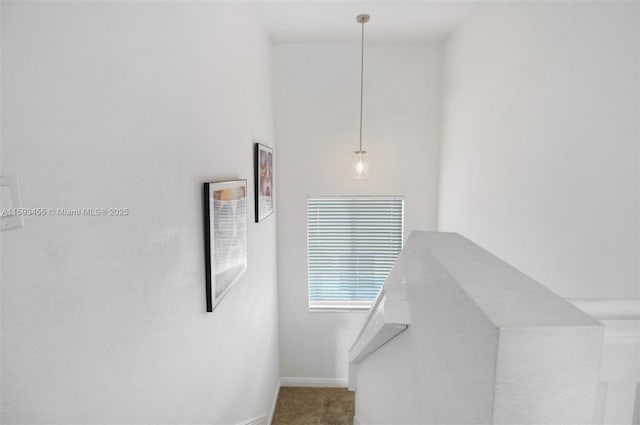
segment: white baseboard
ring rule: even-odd
[[[281,384],[278,382],[277,386],[276,386],[272,403],[271,410],[269,415],[267,424],[270,425],[272,424],[276,408],[278,398]]]
[[[267,417],[263,415],[264,416],[261,416],[246,420],[236,425],[266,425],[267,423]]]
[[[278,397],[280,388],[279,381],[276,386],[274,394],[272,403],[271,410],[268,416],[264,415],[249,419],[235,425],[271,425],[272,423],[275,412]]]
[[[347,379],[335,378],[316,378],[294,377],[282,377],[280,380],[280,386],[297,387],[342,387],[346,388],[348,385]]]

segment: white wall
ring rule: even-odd
[[[306,202],[307,196],[346,195],[403,195],[405,199],[405,237],[413,229],[434,229],[436,222],[439,116],[441,68],[441,49],[438,45],[408,44],[367,45],[365,56],[364,148],[369,152],[371,162],[370,177],[367,181],[353,180],[350,171],[352,152],[357,149],[359,124],[360,44],[337,44],[280,44],[274,46],[274,85],[277,149],[278,266],[279,284],[281,375],[286,378],[322,378],[322,382],[346,385],[348,364],[347,353],[361,327],[366,313],[309,313],[307,308]]]
[[[445,48],[445,69],[439,223],[439,229],[460,232],[564,297],[638,297],[638,222],[639,56],[640,48],[638,2],[489,2],[481,4],[448,41]]]
[[[2,421],[6,423],[194,423],[231,424],[269,412],[279,375],[278,368],[275,215],[260,224],[249,223],[249,270],[212,314],[205,313],[201,183],[205,181],[246,177],[252,199],[252,138],[274,145],[272,133],[270,43],[245,6],[204,3],[41,2],[3,3],[2,28],[2,169],[20,171],[25,207],[129,207],[128,217],[26,217],[26,227],[2,234]]]
[[[406,330],[357,364],[356,415],[360,424],[372,425],[377,424],[583,424],[592,423],[604,329],[601,324],[530,278],[458,234],[435,232],[413,232],[385,284],[385,292],[396,300],[406,300],[410,325]],[[390,308],[401,309],[401,301]]]

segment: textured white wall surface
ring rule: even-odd
[[[253,224],[252,142],[254,138],[273,146],[272,130],[270,42],[244,5],[171,2],[2,2],[2,169],[20,171],[24,206],[53,208],[128,207],[127,217],[26,217],[24,228],[2,234],[2,423],[189,423],[234,424],[269,412],[278,379],[278,349],[275,239],[275,215],[260,224]],[[249,180],[248,271],[212,314],[206,314],[201,182],[242,177]]]
[[[582,326],[576,323],[560,323],[556,326],[501,328],[499,332],[499,340],[496,364],[496,377],[493,416],[492,424],[587,424],[592,423],[596,402],[604,329],[594,322],[589,326]],[[540,309],[541,316],[546,313],[545,309]]]
[[[479,424],[590,423],[593,418],[604,330],[598,322],[501,260],[456,233],[413,232],[385,285],[405,285],[411,323],[407,330],[362,361],[357,367],[356,415],[361,424]]]
[[[483,2],[458,28],[445,45],[445,65],[439,219],[439,230],[458,232],[472,239],[564,297],[637,298],[639,293],[639,175],[638,171],[640,63],[640,15],[638,2]]]
[[[278,205],[278,254],[281,358],[281,373],[283,377],[328,379],[346,386],[348,367],[348,351],[356,337],[365,317],[364,313],[309,313],[307,309],[306,201],[308,196],[361,195],[403,195],[405,200],[405,237],[411,229],[434,229],[436,213],[441,62],[440,46],[423,44],[368,44],[365,53],[365,80],[363,148],[371,154],[370,178],[364,182],[351,178],[352,151],[357,150],[359,124],[360,44],[275,44],[274,49],[274,95],[276,137],[278,141],[277,199]]]

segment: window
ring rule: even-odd
[[[403,199],[396,197],[354,197],[348,198],[335,197],[331,198],[310,198],[307,202],[308,264],[309,304],[310,310],[345,309],[366,309],[371,306],[394,263],[402,247],[403,229]]]

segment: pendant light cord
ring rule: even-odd
[[[363,87],[364,65],[364,30],[365,22],[363,19],[362,26],[361,49],[361,81],[360,112],[360,134],[359,147],[359,151],[362,152],[362,143],[363,121]]]

